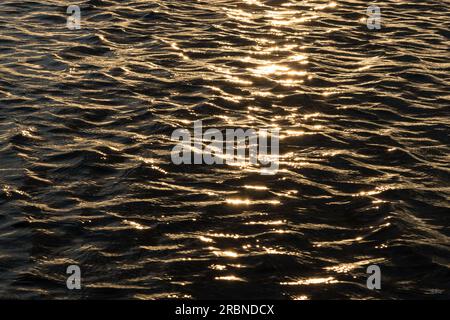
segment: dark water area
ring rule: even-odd
[[[450,1],[378,1],[382,18],[380,30],[369,30],[365,22],[368,1],[220,0],[122,0],[80,0],[81,30],[69,30],[66,25],[68,1],[0,1],[0,297],[26,299],[95,299],[229,298],[318,299],[450,299]],[[205,128],[257,128],[276,127],[280,129],[280,169],[275,175],[261,175],[256,166],[202,165],[176,165],[171,162],[172,132],[180,128],[191,128],[195,120],[203,120]],[[66,267],[75,263],[82,269],[82,291],[66,289]],[[369,290],[366,286],[368,265],[381,266],[382,290]]]

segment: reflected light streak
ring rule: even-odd
[[[227,199],[226,202],[227,203],[231,205],[247,205],[266,204],[276,205],[280,204],[280,201],[278,200],[255,200],[245,199],[233,198],[231,199]]]
[[[331,284],[338,283],[338,281],[333,277],[329,277],[325,278],[314,278],[304,279],[296,281],[290,282],[282,282],[279,284],[284,285],[295,286],[302,285],[306,285],[325,284]]]
[[[228,276],[225,276],[215,277],[215,280],[228,281],[245,281],[245,280],[236,276],[232,275]]]

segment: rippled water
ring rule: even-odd
[[[450,298],[450,247],[450,153],[450,1],[377,1],[383,17],[381,30],[368,30],[365,21],[368,1],[220,0],[139,0],[81,1],[81,31],[66,28],[67,1],[30,1],[2,0],[0,6],[0,296],[10,298],[274,298],[279,299],[404,298]],[[274,176],[262,176],[254,166],[173,165],[170,160],[171,134],[176,128],[191,128],[194,120],[202,120],[209,128],[281,128],[281,170]],[[66,290],[66,267],[72,263],[81,266],[83,291]],[[373,291],[366,289],[366,268],[375,263],[382,269],[382,290]]]

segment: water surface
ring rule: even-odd
[[[449,298],[450,268],[450,153],[450,58],[450,1],[376,1],[382,12],[381,30],[369,30],[365,23],[368,1],[221,0],[81,1],[81,30],[69,30],[66,26],[67,1],[1,1],[0,10],[0,298],[124,298],[143,299],[180,298],[373,299]],[[170,160],[171,134],[177,128],[191,128],[194,120],[203,120],[205,128],[281,128],[280,171],[274,176],[261,176],[256,166],[173,165]],[[83,291],[66,290],[66,267],[72,263],[81,266]],[[366,268],[375,263],[382,269],[382,291],[366,289]]]

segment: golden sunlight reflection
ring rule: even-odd
[[[275,221],[254,221],[248,222],[245,224],[252,225],[282,225],[286,223],[288,221],[284,220],[277,220]]]
[[[333,277],[328,277],[326,278],[314,278],[302,279],[297,281],[287,282],[282,282],[279,284],[283,285],[294,286],[308,285],[325,284],[331,284],[338,283],[338,281]]]
[[[301,69],[301,66],[309,63],[307,55],[298,51],[304,50],[307,47],[292,43],[277,43],[276,41],[265,39],[257,39],[258,44],[251,49],[250,55],[241,60],[252,66],[247,69],[249,73],[257,77],[268,77],[273,81],[275,81],[284,86],[291,87],[300,85],[304,82],[306,78],[311,78],[307,71]],[[291,10],[283,8],[278,10],[264,10],[264,17],[273,27],[270,33],[277,34],[282,34],[282,28],[288,26],[294,27],[296,25],[309,21],[318,17],[314,12],[304,12],[299,15],[299,10]],[[247,22],[253,22],[260,16],[255,16],[252,12],[248,12],[241,10],[234,10],[229,13],[233,13],[237,18]],[[261,96],[270,96],[270,93],[260,93]],[[256,4],[253,1],[249,0],[252,4]]]
[[[259,0],[244,0],[244,2],[250,5],[263,6],[265,5]]]
[[[248,185],[247,185],[244,186],[245,189],[260,190],[267,190],[269,189],[265,186]]]
[[[346,239],[334,241],[327,241],[319,242],[315,242],[312,244],[316,247],[326,247],[330,246],[331,247],[341,245],[350,245],[356,242],[359,242],[363,240],[363,237],[355,237],[357,238]]]
[[[232,275],[228,276],[225,276],[215,277],[215,280],[228,281],[245,281],[245,280],[239,277]]]
[[[285,80],[279,80],[278,82],[283,85],[289,87],[293,87],[303,83],[305,82],[302,80],[287,79]]]
[[[229,238],[238,239],[242,237],[243,236],[237,235],[239,234],[235,234],[217,233],[209,233],[207,234],[208,238]]]
[[[199,237],[199,238],[202,242],[206,242],[209,243],[214,242],[214,240],[208,237],[202,236]]]
[[[223,265],[212,264],[214,265],[210,265],[209,268],[213,270],[223,271],[227,269],[227,266]]]
[[[291,298],[294,300],[309,300],[309,299],[306,295],[302,295],[300,296],[295,296]]]
[[[259,75],[281,74],[279,73],[285,74],[288,70],[289,72],[289,68],[287,67],[274,64],[270,64],[262,66],[255,68],[257,69],[250,69],[254,74]]]
[[[231,199],[226,199],[226,201],[225,202],[231,205],[253,205],[262,204],[279,205],[281,202],[278,200],[253,200],[247,199],[233,198],[229,198]]]
[[[297,198],[298,190],[286,190],[288,191],[278,192],[280,193],[274,192],[275,196],[276,195],[280,197],[284,197],[288,198],[295,199]]]
[[[386,260],[382,258],[378,259],[373,259],[360,261],[353,263],[344,263],[329,267],[326,267],[325,270],[329,271],[333,271],[337,273],[347,273],[355,269],[366,265],[373,264],[378,264],[382,263]]]
[[[217,248],[213,247],[209,247],[210,250],[213,251],[213,254],[219,257],[233,258],[237,258],[239,256],[236,252],[229,250],[222,251]]]
[[[319,16],[316,14],[312,14],[307,12],[305,16],[297,16],[299,12],[298,10],[267,10],[266,13],[267,18],[269,18],[272,25],[276,27],[285,26],[293,26],[307,22],[318,18]]]
[[[254,47],[254,51],[252,51],[252,55],[262,56],[266,56],[275,53],[279,53],[288,52],[294,50],[304,49],[304,47],[299,47],[299,46],[295,44],[275,45],[271,46],[267,46],[267,44],[273,44],[271,43],[262,43]],[[242,60],[251,63],[256,63],[261,60],[248,57]],[[305,60],[308,57],[304,56]],[[297,56],[296,54],[292,57]],[[302,55],[297,55],[300,56]]]
[[[229,204],[234,205],[249,205],[251,204],[251,200],[247,199],[228,199],[225,201]]]
[[[224,8],[226,14],[230,19],[234,20],[238,20],[242,22],[251,23],[253,22],[254,16],[253,14],[240,9],[236,9]]]
[[[290,61],[295,62],[300,62],[300,60],[302,64],[304,64],[308,63],[307,58],[307,56],[302,54],[296,54],[290,57],[289,58]]]
[[[322,10],[328,8],[333,8],[337,6],[337,3],[335,1],[331,1],[331,2],[325,4],[321,4],[314,7],[315,10]]]
[[[131,221],[127,220],[123,220],[122,222],[127,225],[135,229],[140,230],[150,229],[150,227],[147,227],[143,225],[136,222]]]
[[[360,197],[376,195],[381,193],[385,191],[395,189],[395,187],[389,186],[378,186],[380,187],[376,187],[374,190],[361,192],[351,195],[354,197]]]
[[[291,70],[289,67],[281,65],[273,64],[269,64],[261,66],[251,69],[248,70],[258,76],[269,75],[281,75],[294,76],[298,76],[302,77],[307,75],[307,71],[301,71]]]

